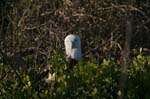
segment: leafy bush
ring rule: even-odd
[[[62,54],[60,53],[55,52],[53,53],[53,57],[49,62],[49,64],[53,65],[52,70],[52,71],[56,73],[56,76],[55,81],[51,81],[50,83],[45,83],[44,79],[35,82],[35,78],[39,71],[35,71],[37,72],[32,75],[30,73],[33,68],[32,66],[27,66],[30,67],[26,69],[26,71],[21,68],[17,69],[16,67],[16,70],[20,76],[21,80],[18,77],[14,72],[9,66],[5,66],[1,63],[0,70],[1,75],[0,92],[0,97],[3,98],[14,98],[18,99],[27,98],[31,98],[35,99],[40,98],[60,99],[58,98],[67,99],[85,99],[89,98],[100,99],[116,99],[120,92],[119,85],[119,80],[121,76],[121,68],[120,70],[121,65],[116,63],[114,59],[113,58],[105,59],[104,59],[102,63],[100,63],[96,60],[95,59],[91,60],[83,60],[76,65],[71,73],[68,73],[66,69],[67,67],[65,60]],[[150,79],[150,75],[149,71],[150,67],[150,57],[148,56],[142,56],[140,53],[138,56],[133,58],[128,69],[128,79],[126,84],[125,95],[125,99],[149,99],[150,97],[150,83],[149,85]],[[38,67],[35,68],[38,70]],[[1,76],[6,75],[3,77]]]

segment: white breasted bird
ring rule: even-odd
[[[72,70],[74,65],[77,64],[78,61],[81,60],[82,56],[81,49],[81,42],[79,36],[78,36],[74,34],[69,34],[71,35],[67,35],[64,41],[65,47],[66,56],[68,63],[69,69]]]

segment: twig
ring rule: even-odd
[[[149,22],[150,22],[150,18],[141,10],[136,7],[135,7],[131,5],[115,5],[108,7],[104,8],[100,8],[97,10],[101,11],[99,10],[103,10],[116,9],[114,8],[120,9],[121,8],[126,9],[132,11],[136,11],[142,14],[148,21]]]
[[[24,85],[25,85],[22,80],[22,79],[14,67],[14,63],[13,65],[9,62],[9,58],[1,51],[3,50],[0,50],[0,53],[5,61],[7,62],[7,66],[8,64],[13,70],[20,81],[21,84]]]

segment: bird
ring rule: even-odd
[[[64,42],[65,47],[66,59],[68,62],[68,69],[71,70],[73,69],[74,65],[76,65],[78,62],[79,61],[82,59],[81,44],[80,37],[78,35],[74,34],[70,34],[66,36]]]

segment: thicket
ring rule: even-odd
[[[13,97],[21,98],[61,98],[85,98],[116,99],[121,92],[122,91],[119,85],[123,72],[122,68],[126,66],[127,80],[125,80],[124,95],[126,99],[150,99],[150,84],[148,83],[150,80],[149,72],[150,34],[150,4],[149,0],[128,0],[124,1],[118,0],[1,0],[0,3],[0,81],[0,98],[15,98]],[[65,59],[63,55],[64,53],[64,37],[69,34],[78,34],[81,38],[83,52],[84,56],[83,61],[78,64],[74,69],[73,73],[67,74],[65,70],[67,68]],[[45,83],[41,80],[35,83],[37,80],[35,76],[42,72],[40,68],[49,64],[53,65],[52,72],[56,72],[56,80],[49,85],[44,85]]]

